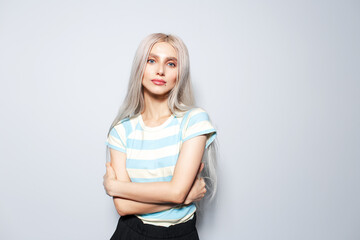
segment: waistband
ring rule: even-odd
[[[180,237],[191,233],[196,230],[196,213],[195,211],[193,218],[183,223],[172,225],[168,227],[152,225],[143,223],[139,218],[134,215],[128,215],[120,217],[119,222],[123,222],[125,224],[130,228],[136,232],[144,236],[152,237],[156,238],[169,238]]]

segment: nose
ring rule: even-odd
[[[164,76],[164,69],[163,64],[158,64],[158,69],[157,70],[158,74],[162,76],[163,74]]]

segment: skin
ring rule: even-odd
[[[184,142],[181,149],[178,160],[176,164],[172,180],[169,182],[157,182],[135,183],[131,182],[126,170],[126,154],[110,148],[111,162],[106,164],[106,173],[104,176],[104,188],[109,196],[113,196],[115,207],[120,215],[151,213],[168,209],[178,205],[187,204],[201,200],[206,192],[205,183],[202,178],[197,177],[203,168],[201,161],[205,146],[206,140],[206,135],[200,135]],[[177,65],[177,52],[171,45],[165,42],[155,43],[150,52],[142,81],[145,104],[144,110],[141,114],[145,125],[151,127],[155,127],[161,125],[171,116],[171,112],[167,105],[167,99],[169,93],[176,83],[178,70]],[[165,85],[157,85],[152,82],[151,79],[161,79],[167,82]]]

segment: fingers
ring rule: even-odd
[[[110,163],[107,162],[105,165],[106,167],[106,172],[103,177],[104,179],[108,177],[109,175],[109,171]]]
[[[201,178],[201,183],[202,191],[200,191],[204,194],[205,194],[207,190],[206,189],[206,184],[204,178]]]
[[[116,174],[115,171],[111,165],[111,164],[112,163],[108,162],[105,164],[106,168],[106,175],[110,178],[116,178]]]
[[[199,170],[198,169],[198,174],[200,174],[200,173],[203,169],[204,168],[204,164],[205,163],[201,162]]]
[[[108,163],[105,164],[106,170],[105,176],[107,174],[109,165],[108,164]]]
[[[107,163],[105,164],[106,170],[107,173],[109,167],[109,163]]]
[[[108,173],[112,173],[112,169],[113,170],[110,162],[107,162],[105,166],[106,166],[106,172]]]

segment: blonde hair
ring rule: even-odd
[[[177,80],[173,89],[169,92],[168,101],[168,106],[170,110],[176,117],[180,117],[184,115],[186,111],[195,107],[195,99],[194,99],[190,75],[189,55],[187,48],[181,39],[175,35],[160,33],[153,33],[144,38],[137,49],[133,62],[126,96],[116,116],[109,129],[107,136],[109,136],[111,129],[119,123],[122,119],[136,117],[144,110],[144,98],[142,90],[142,79],[149,54],[154,44],[161,42],[167,42],[177,51],[178,57],[178,69]],[[208,190],[206,196],[199,202],[195,203],[198,209],[202,209],[203,200],[207,199],[211,200],[214,198],[217,188],[216,161],[216,138],[205,150],[202,161],[204,162],[204,168],[201,174],[205,181]],[[107,160],[108,162],[109,151],[109,147],[107,146],[106,151]]]

